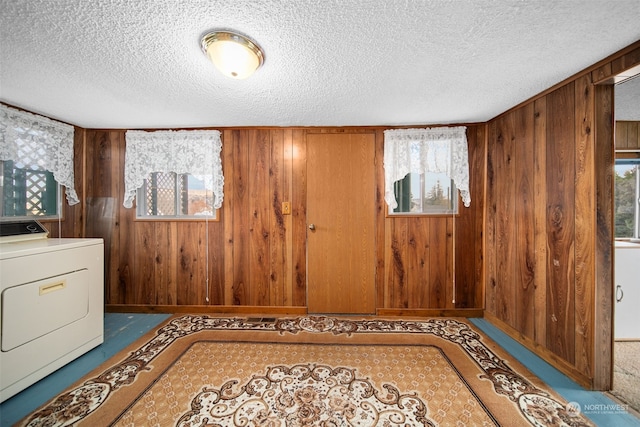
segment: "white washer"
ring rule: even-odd
[[[41,238],[0,244],[0,403],[103,342],[104,336],[104,251],[102,239]]]

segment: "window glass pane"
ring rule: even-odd
[[[432,173],[419,174],[415,173],[411,173],[406,175],[403,179],[394,183],[394,190],[396,199],[398,206],[389,214],[448,214],[457,213],[457,201],[458,203],[457,191],[453,182],[449,177],[444,174]]]
[[[432,173],[427,175],[426,180],[424,201],[425,207],[422,211],[449,213],[453,211],[457,212],[457,193],[453,181],[444,174],[438,174]]]
[[[615,220],[615,238],[638,238],[638,229],[639,223],[638,219],[639,211],[640,186],[638,184],[638,170],[640,162],[632,162],[628,161],[617,161],[615,168],[615,210],[614,214]]]
[[[213,208],[214,198],[213,191],[205,189],[205,185],[204,181],[191,175],[187,175],[187,215],[192,216],[215,216],[215,209]]]
[[[33,217],[44,218],[57,218],[60,201],[60,189],[51,172],[37,167],[27,167],[21,163],[10,161],[1,161],[0,186],[2,190],[2,204],[0,208],[3,218],[29,218]]]
[[[154,215],[166,215],[171,216],[176,215],[176,173],[152,173],[150,179],[150,185],[147,186],[147,200],[149,201],[148,205],[151,211],[149,214]]]

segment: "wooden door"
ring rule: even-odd
[[[307,303],[309,313],[371,314],[375,312],[375,178],[374,154],[375,146],[375,134],[307,134],[307,172],[308,176],[307,199]]]

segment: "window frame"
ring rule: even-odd
[[[149,183],[149,177],[160,173],[167,174],[174,174],[174,208],[176,212],[180,211],[183,207],[181,205],[186,202],[188,203],[188,198],[176,197],[175,195],[184,194],[188,194],[188,186],[185,192],[181,187],[180,180],[188,181],[188,177],[191,173],[183,173],[179,174],[174,172],[151,172],[147,178],[145,178],[142,186],[136,190],[135,207],[135,221],[209,221],[216,222],[220,220],[220,216],[219,209],[213,208],[214,215],[145,215],[140,213],[147,209],[146,194]]]
[[[449,177],[446,178],[449,178],[451,195],[448,199],[453,206],[445,210],[416,212],[395,212],[389,205],[385,203],[387,207],[386,212],[386,217],[393,218],[420,217],[443,217],[460,216],[460,209],[461,197],[453,179]],[[424,194],[427,189],[425,187],[425,183],[429,180],[428,175],[443,175],[440,173],[422,171],[422,173],[415,172],[411,172],[406,175],[403,180],[413,174],[420,175],[420,181],[421,183],[420,190],[422,194],[420,199],[423,199],[427,196]],[[394,190],[397,184],[399,181],[394,181]],[[398,206],[400,206],[400,201],[396,195]]]
[[[633,236],[629,237],[617,237],[616,234],[617,212],[617,204],[614,195],[614,240],[627,241],[631,240],[636,241],[640,239],[640,158],[627,158],[619,157],[614,160],[614,175],[619,176],[615,169],[617,166],[628,165],[635,165],[636,169],[635,184],[635,194],[634,217],[634,225]],[[614,191],[615,189],[615,177],[614,178]]]

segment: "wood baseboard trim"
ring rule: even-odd
[[[178,306],[172,305],[140,305],[118,304],[109,304],[105,305],[105,312],[120,313],[198,313],[237,314],[249,314],[254,315],[258,314],[267,315],[306,315],[307,311],[306,307],[283,306],[217,306],[195,305],[182,305]]]
[[[176,305],[149,305],[127,304],[108,304],[105,307],[105,312],[120,313],[204,313],[254,315],[258,314],[269,315],[305,315],[309,314],[306,307],[288,306],[224,306],[186,305],[174,306]],[[402,317],[484,317],[484,309],[377,309],[375,315],[379,316]]]
[[[583,387],[589,390],[593,390],[593,379],[587,376],[571,364],[546,348],[537,343],[532,339],[523,335],[515,329],[490,313],[486,312],[484,318],[506,334],[531,351],[548,363],[575,381]]]
[[[423,317],[464,317],[468,318],[473,317],[478,317],[482,318],[484,315],[484,309],[388,309],[376,309],[376,315],[381,316],[400,316]]]

